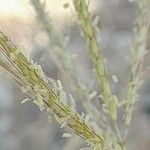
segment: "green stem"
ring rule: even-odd
[[[87,6],[85,0],[73,0],[74,4],[76,12],[77,12],[79,23],[83,32],[85,40],[89,49],[89,52],[91,60],[97,79],[99,88],[104,101],[110,113],[112,119],[116,121],[117,115],[116,105],[113,105],[113,114],[112,111],[112,107],[111,105],[114,100],[109,81],[108,76],[107,69],[105,65],[102,53],[102,51],[99,45],[98,45],[95,33],[94,27],[92,26],[92,22],[90,14]]]
[[[116,122],[113,123],[118,139],[118,143],[120,146],[122,150],[126,150],[125,144],[123,139],[122,138],[122,134],[121,136],[120,130]]]

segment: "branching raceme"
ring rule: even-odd
[[[62,98],[61,96],[63,93],[65,98],[65,94],[62,90],[62,87],[56,84],[60,85],[60,80],[57,84],[53,79],[47,79],[39,66],[31,61],[31,60],[26,58],[22,53],[19,48],[15,45],[1,32],[0,35],[0,65],[4,68],[9,72],[10,72],[13,78],[18,82],[21,87],[22,90],[28,95],[30,99],[33,99],[33,101],[42,111],[46,111],[47,113],[52,112],[55,118],[60,124],[64,126],[64,125],[68,126],[72,129],[73,129],[76,134],[80,136],[87,141],[100,148],[103,144],[103,136],[101,133],[99,134],[86,123],[85,122],[80,115],[67,104],[67,100]]]
[[[123,139],[121,135],[116,121],[117,119],[117,108],[118,100],[116,96],[112,94],[111,89],[111,88],[108,77],[107,69],[103,58],[102,51],[99,45],[98,45],[95,33],[95,27],[93,26],[89,10],[85,0],[73,0],[75,8],[82,31],[88,47],[91,60],[97,79],[100,90],[104,103],[105,103],[108,110],[114,123],[118,138],[120,139],[122,149],[126,149],[124,143]],[[134,44],[132,48],[133,56],[133,61],[131,71],[128,88],[126,104],[125,120],[125,124],[126,128],[124,140],[125,140],[127,132],[127,128],[130,122],[132,114],[133,109],[133,105],[135,101],[137,98],[137,91],[139,87],[140,79],[139,80],[142,62],[145,52],[147,38],[147,34],[150,26],[149,16],[150,2],[149,0],[138,1],[138,2],[138,4],[140,12],[138,18],[138,23],[137,32],[134,39]]]

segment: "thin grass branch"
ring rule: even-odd
[[[73,3],[74,1],[75,10],[76,10],[79,22],[80,25],[84,35],[87,45],[89,49],[89,53],[93,67],[94,68],[98,83],[101,94],[104,101],[108,109],[113,120],[116,120],[117,116],[116,103],[116,98],[112,93],[108,77],[108,74],[107,69],[105,65],[102,53],[102,51],[99,45],[98,45],[95,33],[95,30],[93,26],[92,27],[92,22],[89,10],[88,9],[88,5],[87,5],[85,0],[74,0]]]
[[[125,127],[126,125],[125,137],[126,139],[127,129],[130,123],[132,116],[134,104],[138,98],[138,90],[141,84],[141,78],[142,72],[141,70],[143,59],[146,53],[146,43],[148,35],[148,32],[150,28],[150,12],[149,14],[150,6],[150,0],[138,0],[139,13],[137,17],[137,25],[135,29],[135,34],[131,48],[132,56],[132,62],[128,85],[127,92],[126,113],[125,111]]]

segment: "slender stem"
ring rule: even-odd
[[[141,78],[140,80],[141,72],[142,62],[146,52],[146,44],[148,33],[149,28],[150,30],[150,19],[149,21],[150,13],[149,14],[150,6],[150,0],[138,0],[139,14],[137,18],[137,26],[135,32],[135,36],[133,40],[133,45],[131,46],[132,58],[131,72],[130,72],[128,85],[127,94],[127,98],[125,116],[125,126],[124,141],[126,138],[128,130],[128,125],[129,127],[130,123],[132,117],[134,104],[135,102],[138,98],[138,90],[141,84]]]
[[[120,130],[116,122],[112,123],[114,124],[114,128],[115,128],[118,139],[118,143],[122,149],[122,150],[126,150],[125,144],[123,139],[122,138],[122,134],[121,136]]]
[[[91,60],[97,79],[99,88],[104,101],[110,113],[112,119],[115,120],[116,120],[117,116],[117,110],[112,92],[108,77],[107,69],[105,65],[102,53],[102,51],[99,45],[98,45],[95,33],[94,27],[92,26],[92,22],[90,14],[87,6],[85,0],[74,0],[73,3],[74,1],[75,10],[76,10],[79,22],[80,25],[82,30],[88,47]]]

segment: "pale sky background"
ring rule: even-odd
[[[27,17],[31,16],[30,10],[31,11],[33,11],[32,7],[30,5],[30,0],[0,0],[0,15],[11,15],[19,17]],[[61,20],[66,18],[63,17],[70,17],[72,15],[73,9],[72,7],[67,8],[69,9],[65,9],[64,10],[63,5],[65,2],[70,2],[70,0],[47,0],[49,1],[45,0],[43,1],[46,1],[46,5],[48,10],[52,16],[53,18],[54,16],[56,20],[59,19]],[[95,3],[95,0],[94,0],[91,2],[93,10],[98,5],[92,4]]]
[[[35,18],[35,13],[32,6],[30,4],[30,0],[0,0],[0,15],[2,19],[4,17],[6,21],[6,19],[8,16],[10,19],[11,15],[14,19],[14,17],[26,22],[26,23],[30,21]],[[50,16],[55,26],[56,24],[58,28],[58,30],[63,26],[68,24],[68,25],[72,22],[74,22],[73,11],[73,7],[70,7],[66,9],[65,10],[63,6],[64,2],[67,2],[71,0],[44,0],[46,3],[46,8],[49,13]],[[28,19],[31,18],[33,19]]]
[[[23,4],[25,1],[21,0],[0,0],[0,14],[9,14],[10,13],[14,15],[21,15],[23,13],[24,9]]]
[[[3,13],[4,15],[7,14],[11,13],[12,14],[17,16],[21,16],[25,14],[28,14],[29,15],[27,7],[29,7],[29,0],[0,0],[0,12],[1,16]],[[66,9],[65,11],[63,7],[62,7],[64,2],[70,1],[68,0],[49,0],[48,2],[47,0],[47,5],[49,10],[53,13],[57,14],[61,14],[62,10],[65,14]]]

